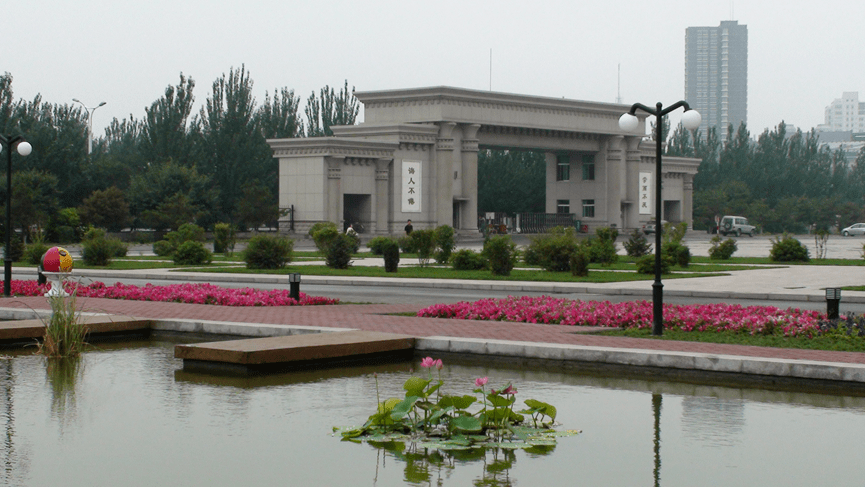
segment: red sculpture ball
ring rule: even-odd
[[[61,247],[52,247],[42,256],[42,262],[43,272],[71,272],[73,267],[73,260],[69,252],[65,249]]]

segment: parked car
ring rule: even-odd
[[[652,234],[656,231],[656,225],[654,221],[650,221],[642,226],[642,229],[643,233],[647,235]],[[667,223],[666,221],[662,220],[662,229],[661,229],[663,232],[663,225]]]
[[[857,223],[842,229],[841,233],[843,236],[860,235],[865,234],[865,223]]]
[[[727,215],[721,219],[718,232],[725,236],[729,234],[734,234],[739,238],[742,234],[746,234],[753,238],[755,227],[749,224],[747,218],[739,216],[731,216]]]

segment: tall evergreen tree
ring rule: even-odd
[[[168,86],[161,98],[152,103],[150,107],[145,109],[145,117],[141,125],[141,153],[145,160],[152,162],[157,161],[173,160],[185,165],[192,165],[190,158],[191,144],[187,124],[188,118],[192,111],[194,99],[193,92],[195,84],[191,78],[186,78],[181,72],[179,84],[175,86]]]
[[[318,99],[314,92],[308,97],[305,113],[307,120],[307,137],[332,136],[331,126],[348,125],[354,125],[359,111],[359,101],[354,97],[353,89],[349,91],[346,79],[343,89],[337,94],[332,87],[326,86],[320,90],[320,95]]]

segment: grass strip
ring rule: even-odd
[[[805,349],[831,351],[865,352],[865,339],[847,336],[817,336],[812,338],[804,337],[787,337],[776,335],[770,335],[766,336],[727,332],[688,332],[677,330],[664,330],[662,337],[652,335],[650,329],[616,329],[597,333],[597,335],[606,336],[642,338],[665,340],[699,342],[725,344],[798,349]]]

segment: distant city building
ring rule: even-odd
[[[710,127],[715,127],[721,140],[726,140],[728,126],[732,124],[734,132],[741,123],[747,123],[747,88],[748,42],[747,25],[738,25],[738,21],[722,21],[718,27],[690,27],[686,29],[685,50],[685,99],[693,109],[698,110],[702,116],[701,131],[704,137]]]
[[[825,123],[817,126],[817,130],[821,132],[854,132],[858,133],[865,132],[865,103],[859,101],[858,92],[844,92],[842,98],[836,99],[828,106],[825,109]]]
[[[844,151],[848,163],[853,164],[856,160],[860,151],[865,147],[865,133],[849,131],[833,131],[827,130],[827,125],[822,125],[818,127],[818,143],[820,147],[826,147],[833,151],[840,150]]]

